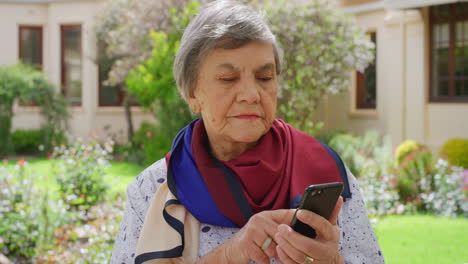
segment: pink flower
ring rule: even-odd
[[[18,164],[20,167],[25,165],[25,160],[24,159],[20,159],[19,161],[18,159]]]

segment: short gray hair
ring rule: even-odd
[[[276,66],[276,72],[279,76],[282,66],[282,51],[275,38],[262,16],[251,7],[232,1],[221,0],[212,2],[203,7],[190,23],[183,34],[180,46],[176,54],[173,69],[174,75],[179,92],[184,99],[186,99],[193,94],[192,89],[195,87],[198,76],[198,71],[204,58],[211,49],[219,48],[226,49],[235,49],[254,41],[263,41],[271,43],[273,47]]]

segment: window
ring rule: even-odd
[[[98,52],[101,56],[98,59],[98,66],[99,74],[98,78],[99,84],[98,82],[99,91],[98,95],[99,101],[99,106],[122,106],[125,95],[125,92],[120,85],[111,86],[103,82],[108,79],[108,75],[114,60],[110,59],[105,56],[102,56],[105,52],[106,47],[102,42],[98,41]],[[130,99],[130,106],[138,106],[136,99],[132,96]]]
[[[376,101],[377,97],[376,82],[377,78],[376,73],[376,63],[377,51],[376,32],[370,33],[371,40],[375,46],[375,54],[374,59],[365,70],[364,73],[356,72],[356,81],[357,79],[356,88],[356,109],[376,109]]]
[[[431,63],[430,76],[430,101],[457,102],[468,102],[468,3],[457,3],[453,4],[434,6],[430,8],[430,59]]]
[[[104,81],[108,79],[108,74],[114,61],[106,56],[105,55],[106,49],[106,45],[100,39],[98,42],[98,55],[99,53],[98,62],[98,68],[99,74],[98,78],[99,84],[98,82],[99,91],[98,95],[99,101],[99,106],[121,106],[123,102],[123,97],[124,95],[120,86],[115,86],[107,85]]]
[[[42,26],[19,26],[19,58],[23,63],[32,65],[37,66],[40,70],[42,67]]]
[[[80,106],[82,100],[81,96],[82,90],[82,47],[81,43],[82,39],[82,34],[81,25],[61,25],[61,80],[63,93],[72,105]]]
[[[19,26],[19,30],[18,33],[19,39],[18,43],[19,47],[19,59],[22,63],[31,65],[41,71],[43,62],[42,43],[42,26]],[[31,101],[26,103],[22,100],[19,100],[19,106],[37,106],[37,102],[35,98],[31,98]]]

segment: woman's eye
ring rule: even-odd
[[[219,79],[225,82],[233,82],[237,80],[239,78],[233,77],[231,78],[221,78]]]
[[[274,78],[267,76],[269,77],[258,77],[259,80],[267,82],[265,81],[269,81],[273,79]]]

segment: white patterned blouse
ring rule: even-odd
[[[137,243],[146,213],[152,198],[161,183],[165,182],[167,173],[165,159],[161,159],[147,168],[131,182],[127,188],[127,201],[123,219],[121,225],[120,230],[116,238],[111,260],[111,264],[129,264],[134,263],[135,251]],[[341,254],[347,264],[357,264],[384,263],[384,259],[375,235],[369,221],[364,203],[356,180],[352,173],[347,169],[350,190],[352,194],[352,198],[346,200],[339,215],[338,221],[341,231],[339,246]],[[227,240],[240,229],[236,228],[228,228],[210,225],[201,223],[199,241],[199,257],[203,256]],[[273,257],[270,263],[279,263]]]

